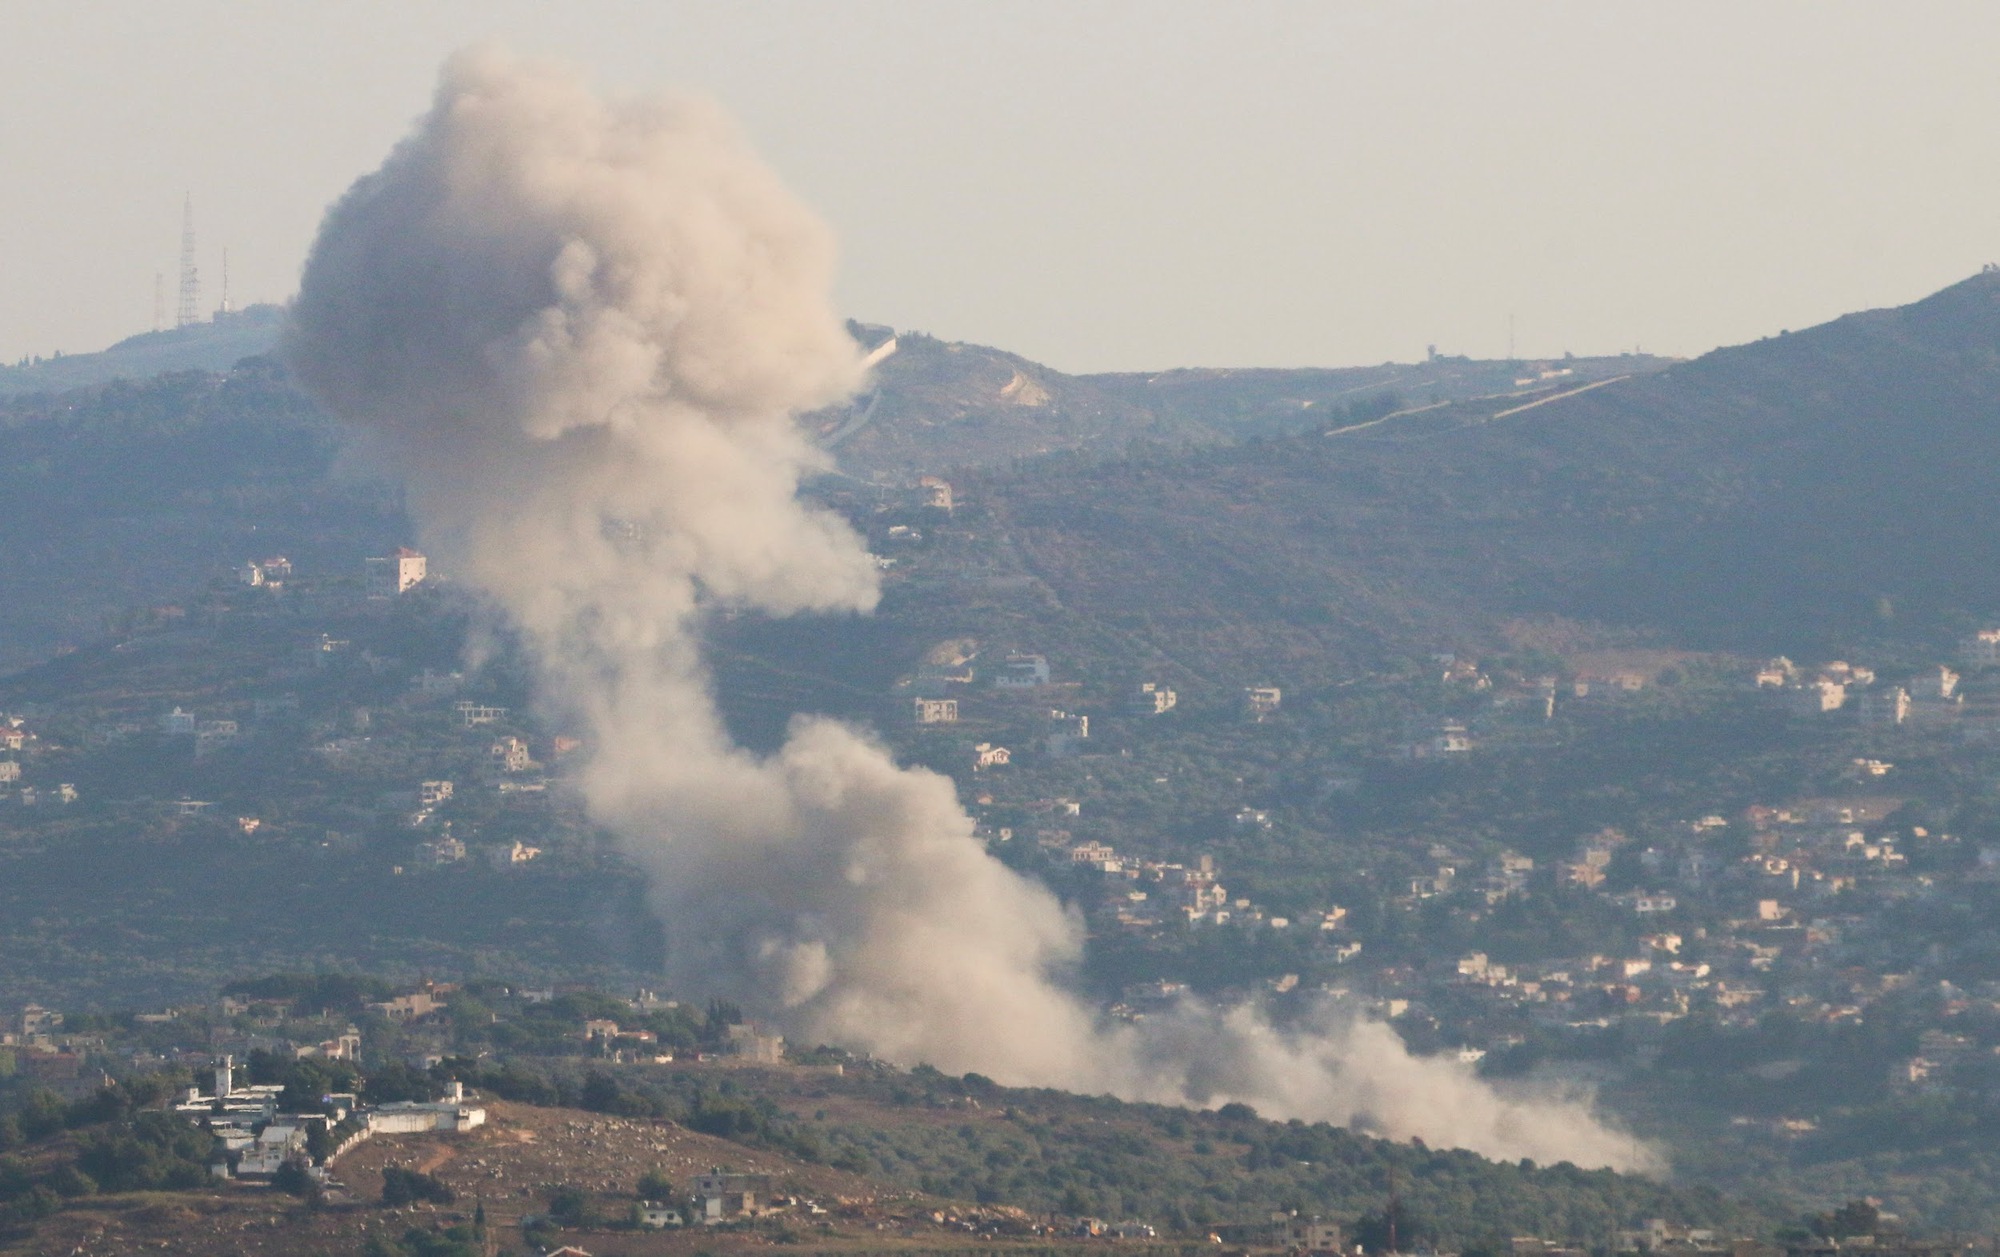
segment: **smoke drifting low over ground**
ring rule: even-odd
[[[299,378],[404,480],[426,544],[452,573],[486,593],[532,647],[550,717],[585,734],[593,750],[582,783],[590,808],[650,871],[681,989],[724,991],[803,1037],[1000,1080],[1178,1102],[1248,1101],[1268,1115],[1330,1120],[1501,1156],[1645,1167],[1651,1158],[1573,1099],[1500,1094],[1455,1062],[1411,1058],[1390,1029],[1328,1013],[1307,1032],[1278,1032],[1253,1010],[1187,1005],[1166,1020],[1107,1026],[1057,980],[1079,957],[1082,933],[1049,893],[988,857],[946,778],[900,767],[861,731],[824,719],[798,719],[781,751],[762,759],[731,744],[713,704],[696,631],[706,611],[734,605],[775,613],[867,613],[877,600],[876,570],[860,539],[839,519],[798,500],[798,478],[825,460],[794,428],[793,414],[837,400],[862,382],[858,354],[830,303],[834,242],[711,104],[684,98],[603,99],[571,70],[480,47],[447,62],[433,109],[377,172],[360,179],[326,216],[294,309],[287,354]]]

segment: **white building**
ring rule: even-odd
[[[915,723],[921,725],[948,723],[955,723],[959,717],[957,700],[918,697],[913,700],[913,712]]]
[[[395,597],[423,583],[427,576],[427,558],[421,553],[407,547],[400,547],[389,556],[371,557],[365,560],[368,593],[372,596]]]
[[[784,1038],[780,1035],[763,1033],[756,1025],[740,1023],[727,1027],[727,1041],[732,1051],[744,1059],[769,1064],[783,1063],[784,1055]]]
[[[950,513],[954,510],[953,488],[949,481],[933,475],[925,475],[920,477],[918,482],[919,494],[925,506]]]
[[[974,747],[974,771],[995,767],[1008,766],[1011,762],[1012,752],[1008,747],[981,742]]]
[[[1838,710],[1843,706],[1846,700],[1846,685],[1832,680],[1821,678],[1803,686],[1793,694],[1799,711],[1805,714],[1821,714]]]
[[[1903,724],[1910,714],[1911,698],[1908,692],[1899,686],[1869,691],[1862,695],[1859,706],[1859,717],[1864,724],[1893,726]]]
[[[461,1100],[447,1100],[433,1103],[411,1102],[390,1102],[372,1109],[365,1116],[368,1129],[375,1134],[404,1134],[434,1132],[463,1133],[485,1124],[487,1116],[485,1109],[466,1104]]]
[[[531,862],[541,854],[540,848],[514,840],[507,845],[488,848],[486,852],[487,858],[496,868],[505,869],[517,867]]]
[[[1960,660],[1968,666],[1983,667],[2000,665],[2000,627],[1979,630],[1961,644]]]
[[[639,1224],[642,1228],[655,1230],[681,1226],[683,1221],[678,1210],[662,1203],[648,1201],[641,1204],[639,1208]]]
[[[998,689],[1028,689],[1049,685],[1051,678],[1050,668],[1045,657],[1031,654],[1009,654],[1005,659],[1000,670],[993,678],[993,686]]]
[[[1073,756],[1081,753],[1082,745],[1089,737],[1089,719],[1087,715],[1052,710],[1049,715],[1054,727],[1045,740],[1045,749],[1048,754],[1055,757]]]
[[[771,1190],[769,1175],[726,1173],[718,1169],[696,1176],[692,1193],[695,1203],[695,1217],[705,1225],[713,1225],[731,1217],[757,1214],[760,1210],[760,1197],[768,1198]]]
[[[276,1174],[287,1161],[304,1156],[306,1149],[306,1132],[301,1126],[274,1124],[268,1126],[242,1151],[236,1166],[238,1176],[267,1176]]]
[[[522,739],[512,735],[496,740],[488,750],[493,766],[505,773],[518,773],[527,771],[535,766],[530,754],[528,744]]]
[[[1157,716],[1173,709],[1177,704],[1177,693],[1172,689],[1154,682],[1146,682],[1139,685],[1129,700],[1129,708],[1132,714],[1142,716]]]
[[[468,728],[497,723],[507,715],[508,709],[504,707],[484,705],[468,701],[461,701],[454,706],[462,720],[463,727]]]

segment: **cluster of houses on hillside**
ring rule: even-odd
[[[1120,856],[1111,846],[1099,841],[1088,841],[1066,847],[1072,866],[1094,872],[1100,880],[1096,914],[1108,923],[1132,930],[1154,929],[1171,922],[1192,926],[1234,925],[1245,928],[1292,929],[1334,931],[1341,927],[1347,912],[1338,906],[1292,918],[1270,914],[1247,898],[1232,898],[1218,880],[1219,872],[1212,857],[1203,855],[1193,865]]]
[[[363,563],[364,589],[370,598],[394,598],[422,586],[429,577],[427,555],[408,547],[398,547],[387,555],[366,558]],[[295,573],[294,565],[288,557],[278,555],[262,558],[246,559],[232,569],[233,578],[241,585],[274,593],[281,592]]]
[[[1451,910],[1474,921],[1508,898],[1541,887],[1565,886],[1596,895],[1634,923],[1632,951],[1571,956],[1532,964],[1503,964],[1478,951],[1461,954],[1447,971],[1403,964],[1374,974],[1373,991],[1393,1016],[1413,1010],[1451,1024],[1474,1051],[1509,1046],[1532,1028],[1587,1031],[1658,1026],[1701,1010],[1725,1024],[1751,1025],[1778,1008],[1809,1021],[1861,1021],[1872,1002],[1921,978],[1882,972],[1887,907],[1943,892],[1940,877],[1924,868],[1953,868],[1952,884],[2000,880],[2000,847],[1968,854],[1954,835],[1908,820],[1900,795],[1854,793],[1700,817],[1642,840],[1609,828],[1581,840],[1571,857],[1538,870],[1533,859],[1508,851],[1487,861],[1483,875],[1467,878],[1448,849],[1434,873],[1414,880],[1409,902],[1433,895],[1451,896]],[[1918,1056],[1897,1063],[1893,1083],[1903,1089],[1938,1088],[1967,1057],[1951,1037],[1928,1036]],[[2000,1011],[2000,982],[1950,998]],[[1851,780],[1872,782],[1894,769],[1882,761],[1856,760]]]
[[[73,783],[59,782],[52,787],[30,784],[26,778],[27,767],[39,748],[37,735],[30,729],[27,717],[19,714],[0,714],[0,801],[10,801],[21,806],[35,807],[45,802],[64,804],[75,802],[79,796]]]
[[[1969,706],[1960,688],[1960,674],[1944,664],[1917,671],[1902,685],[1878,685],[1874,670],[1838,660],[1804,670],[1781,656],[1770,661],[1755,674],[1757,687],[1782,692],[1798,713],[1812,717],[1851,709],[1863,724],[1874,726],[1933,725],[1968,717],[2000,730],[2000,701]]]
[[[944,643],[897,688],[908,691],[910,723],[922,729],[957,725],[976,686],[983,682],[996,694],[1014,696],[1036,694],[1053,687],[1051,667],[1045,655],[1008,653],[995,665],[981,665],[976,645],[969,642]],[[1082,755],[1089,747],[1092,716],[1076,709],[1044,708],[1044,726],[1026,731],[1032,749],[1057,759]],[[1169,685],[1149,680],[1134,684],[1111,714],[1143,719],[1164,716],[1179,707],[1179,694]],[[1240,706],[1245,719],[1259,723],[1277,714],[1282,704],[1282,690],[1274,685],[1244,688]],[[1017,750],[989,740],[972,747],[971,766],[975,772],[1011,764]],[[1019,724],[1018,711],[1009,710],[1010,721]]]

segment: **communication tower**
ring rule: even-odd
[[[179,280],[179,297],[176,327],[187,327],[200,321],[199,308],[200,285],[195,259],[196,248],[191,199],[190,194],[185,198]]]
[[[157,333],[165,329],[166,310],[163,273],[156,270],[154,290],[152,330]]]
[[[217,315],[227,315],[232,313],[229,291],[229,280],[228,251],[226,246],[222,251],[221,297]]]

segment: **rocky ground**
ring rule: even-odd
[[[779,1247],[802,1254],[921,1253],[1071,1249],[1081,1242],[1036,1235],[1035,1221],[1017,1211],[976,1208],[918,1196],[834,1169],[806,1164],[661,1122],[486,1100],[489,1124],[469,1134],[378,1137],[355,1147],[332,1166],[336,1185],[316,1210],[262,1186],[231,1182],[203,1192],[95,1197],[38,1224],[32,1234],[0,1241],[0,1255],[94,1257],[146,1253],[220,1257],[356,1257],[374,1236],[397,1240],[413,1227],[429,1230],[469,1221],[482,1205],[488,1222],[489,1251],[504,1254],[532,1253],[520,1225],[523,1216],[541,1214],[550,1190],[568,1185],[588,1193],[600,1225],[563,1231],[558,1243],[574,1244],[597,1257],[655,1254],[716,1257],[745,1250]],[[775,1192],[793,1202],[753,1224],[662,1232],[622,1230],[639,1176],[656,1168],[679,1186],[711,1167],[771,1175]],[[379,1203],[385,1168],[395,1165],[435,1175],[458,1193],[456,1203],[384,1209]],[[1119,1244],[1121,1250],[1165,1253],[1170,1245]]]

